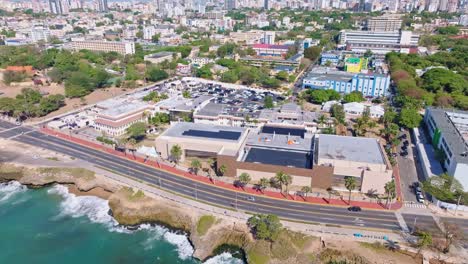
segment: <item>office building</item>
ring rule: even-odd
[[[329,52],[330,53],[322,53],[321,56],[320,63],[322,66],[327,64],[328,63],[335,66],[339,63],[341,59],[341,55],[337,53],[333,53]]]
[[[209,157],[214,158],[218,155],[228,155],[232,156],[236,155],[241,146],[246,139],[248,133],[248,129],[237,127],[217,126],[184,122],[180,122],[173,125],[157,138],[155,142],[156,150],[163,159],[171,159],[171,148],[175,145],[179,145],[182,150],[181,162],[187,158],[196,157]]]
[[[255,44],[252,46],[253,50],[257,53],[257,56],[268,56],[279,57],[283,57],[287,54],[289,47],[289,46],[284,45],[280,45],[260,44]]]
[[[317,165],[324,166],[329,166],[333,168],[332,183],[332,187],[337,190],[346,191],[345,182],[345,178],[352,177],[356,179],[357,187],[356,189],[363,193],[366,193],[372,190],[380,194],[385,193],[385,184],[392,181],[393,172],[384,150],[378,139],[372,138],[341,136],[320,134],[316,135],[317,153]]]
[[[225,0],[225,9],[228,10],[232,10],[237,8],[237,0]]]
[[[49,8],[51,13],[56,14],[67,14],[69,11],[68,1],[64,0],[49,0]]]
[[[71,41],[71,48],[76,51],[82,50],[84,49],[92,51],[109,52],[113,51],[122,54],[122,55],[133,54],[135,53],[135,44],[132,42],[125,42],[103,41],[99,41],[86,40],[82,41]]]
[[[366,25],[367,30],[372,31],[377,31],[381,32],[390,31],[398,31],[401,29],[402,23],[402,19],[398,16],[387,15],[383,16],[370,18],[367,20]]]
[[[443,158],[444,156],[443,166],[448,174],[456,178],[462,185],[465,191],[468,190],[468,111],[462,111],[451,109],[447,109],[427,108],[424,117],[424,122],[431,138],[433,147],[444,153]]]
[[[49,40],[50,36],[50,31],[48,28],[48,27],[41,25],[34,25],[31,30],[31,33],[30,37],[32,42],[35,43],[39,42],[40,41],[46,42]]]
[[[146,122],[147,118],[145,112],[151,112],[153,108],[149,104],[138,101],[131,101],[115,99],[111,99],[101,103],[96,106],[97,109],[100,109],[94,121],[94,126],[96,130],[108,135],[115,137],[116,136],[120,136],[126,133],[126,129],[136,122]]]
[[[404,53],[416,53],[420,36],[410,31],[404,31],[402,30],[393,32],[389,31],[365,31],[341,30],[339,37],[339,44],[343,47],[350,51],[363,53],[369,50],[376,54],[385,54],[392,51]]]
[[[108,6],[108,1],[106,0],[97,0],[98,4],[98,11],[101,12],[107,12],[109,11]]]
[[[383,96],[387,96],[390,83],[390,76],[381,74],[368,74],[343,72],[326,68],[316,67],[306,75],[303,80],[303,88],[320,89],[332,89],[340,93],[346,94],[355,91],[360,91],[365,96],[378,97]]]

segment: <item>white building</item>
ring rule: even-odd
[[[384,108],[382,106],[378,105],[366,105],[362,103],[354,102],[350,102],[352,103],[347,103],[343,104],[343,106],[345,113],[350,115],[361,116],[363,112],[364,112],[366,108],[369,108],[370,112],[370,117],[373,118],[379,118],[383,116],[385,112]]]
[[[363,53],[370,49],[373,53],[380,54],[384,54],[393,51],[404,53],[416,53],[420,36],[410,31],[406,31],[402,30],[398,31],[367,31],[341,30],[339,38],[339,44],[347,49],[351,51]]]
[[[85,40],[83,41],[71,41],[71,48],[76,51],[83,50],[83,49],[92,51],[109,52],[113,51],[122,54],[122,55],[133,54],[135,53],[135,42],[125,42],[103,41],[97,41]]]

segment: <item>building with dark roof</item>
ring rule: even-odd
[[[443,165],[449,175],[454,176],[463,186],[466,192],[468,189],[468,111],[462,111],[451,109],[447,109],[427,108],[425,114],[424,121],[428,131],[432,139],[432,144],[435,149],[441,150],[444,154],[444,158]]]

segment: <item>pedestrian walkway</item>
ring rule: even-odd
[[[405,201],[404,203],[404,207],[409,208],[427,208],[427,206],[426,205],[422,203],[409,201]]]
[[[41,131],[47,134],[56,136],[60,138],[104,152],[150,166],[156,169],[162,170],[175,175],[188,178],[192,180],[222,188],[254,195],[260,195],[275,199],[285,199],[300,202],[304,202],[316,204],[347,207],[352,206],[357,206],[368,209],[378,209],[380,210],[387,209],[385,204],[375,202],[359,201],[348,201],[342,198],[338,199],[322,197],[303,197],[295,195],[280,193],[282,192],[268,190],[262,192],[252,187],[243,187],[245,188],[235,187],[233,184],[222,181],[217,181],[204,176],[193,174],[160,161],[149,160],[140,156],[123,153],[115,150],[107,146],[69,135],[45,127],[41,127]],[[388,205],[391,210],[397,210],[402,207],[402,203],[397,201],[397,202]],[[399,188],[399,175],[395,175],[397,189],[397,193],[401,194],[401,190]]]

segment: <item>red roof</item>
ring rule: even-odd
[[[7,66],[6,69],[6,71],[23,72],[31,72],[33,71],[33,67],[31,66]]]
[[[255,48],[260,49],[287,49],[290,47],[286,45],[278,45],[262,44],[254,44],[253,46],[254,50]]]

